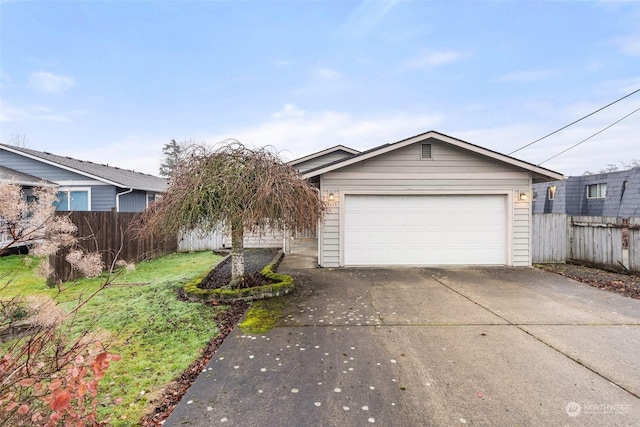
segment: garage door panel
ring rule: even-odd
[[[413,196],[347,195],[345,199],[344,265],[453,265],[476,264],[506,264],[506,220],[506,198],[502,195],[445,195]]]

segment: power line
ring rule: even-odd
[[[631,96],[636,93],[640,92],[640,88],[628,94],[589,114],[567,125],[540,138],[517,149],[507,154],[511,155],[538,142],[563,130],[591,116]]]
[[[538,166],[539,166],[548,161],[570,150],[587,141],[603,132],[612,127],[633,114],[640,111],[640,108],[639,108],[626,115],[620,119],[608,126],[593,134],[587,138],[562,151],[555,155],[539,163]]]

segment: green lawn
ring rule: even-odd
[[[121,355],[122,359],[112,364],[100,385],[101,399],[104,405],[100,410],[102,415],[110,415],[113,425],[136,425],[149,408],[149,401],[158,395],[159,390],[181,374],[198,355],[200,351],[218,331],[213,317],[226,307],[217,308],[199,303],[189,303],[180,301],[176,298],[178,290],[182,284],[212,267],[221,258],[209,252],[175,254],[139,264],[135,270],[117,278],[114,284],[102,291],[82,308],[75,326],[75,330],[98,329],[110,336],[111,346],[110,351]],[[56,295],[57,291],[47,288],[44,280],[36,277],[32,267],[25,267],[21,256],[0,257],[0,278],[5,273],[14,272],[12,279],[4,290],[0,292],[0,299],[14,295]],[[61,294],[66,304],[97,289],[101,283],[100,279],[83,279]],[[122,403],[115,405],[111,403],[121,397]]]

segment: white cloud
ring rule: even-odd
[[[54,74],[49,72],[34,72],[30,74],[27,85],[31,89],[37,92],[51,94],[59,94],[69,89],[74,86],[75,81],[72,77]]]
[[[301,117],[306,113],[293,104],[285,104],[282,110],[277,112],[272,115],[273,118],[278,119],[288,118],[295,117]]]
[[[424,50],[418,54],[405,62],[405,66],[409,68],[420,69],[428,69],[453,63],[464,59],[468,57],[468,53],[453,50],[435,51]]]
[[[636,113],[618,124],[551,160],[546,160],[568,148],[584,140],[640,107],[640,100],[630,100],[615,105],[581,122],[515,153],[514,157],[536,164],[543,162],[542,166],[568,175],[580,175],[586,170],[598,171],[610,163],[620,165],[621,162],[640,158],[637,135],[640,135],[640,112]],[[473,128],[455,130],[453,135],[469,142],[507,154],[603,106],[603,101],[594,101],[587,103],[582,102],[563,106],[547,105],[546,109],[553,112],[556,117],[553,121],[544,115],[536,119],[528,119],[523,112],[520,119],[514,118],[509,124],[492,127],[477,126]]]
[[[69,121],[69,117],[65,114],[57,113],[51,110],[50,108],[42,106],[17,107],[6,103],[8,102],[3,101],[2,109],[0,111],[0,122],[38,121],[50,121],[65,122]]]
[[[556,70],[546,69],[539,70],[532,70],[520,71],[507,74],[500,77],[497,80],[501,81],[522,82],[527,83],[537,82],[545,80],[557,74]]]
[[[357,117],[347,113],[331,111],[322,112],[306,112],[304,116],[282,117],[278,120],[265,122],[249,128],[236,130],[225,135],[213,135],[206,140],[212,143],[232,137],[249,146],[261,146],[272,145],[282,152],[285,159],[290,160],[339,144],[358,149],[367,149],[383,144],[397,141],[416,134],[435,129],[443,120],[442,115],[430,113],[411,114],[407,113],[392,113],[379,116]]]
[[[320,67],[312,70],[312,75],[315,79],[324,80],[333,80],[338,78],[343,75],[339,72],[330,68],[324,67]]]
[[[614,40],[614,44],[618,47],[621,52],[627,55],[634,56],[640,56],[640,33],[631,35]]]

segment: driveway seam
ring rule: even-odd
[[[518,324],[512,322],[504,317],[472,299],[459,291],[449,286],[423,269],[417,269],[422,273],[428,276],[446,288],[454,292],[472,303],[496,316],[521,331],[570,360],[585,368],[596,375],[628,393],[638,399],[640,399],[640,395],[639,395],[597,371],[586,365],[580,361],[563,352],[559,349],[526,330]],[[544,324],[540,326],[558,326],[569,325],[571,324],[550,325]],[[528,324],[525,326],[533,326]],[[614,325],[618,327],[622,325]]]

